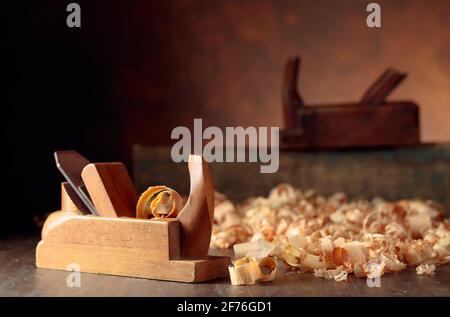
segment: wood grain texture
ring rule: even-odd
[[[57,224],[66,220],[68,218],[66,217],[75,216],[80,216],[84,215],[79,211],[71,210],[62,210],[51,213],[48,217],[47,217],[45,222],[41,231],[41,238]]]
[[[202,259],[174,260],[164,260],[155,256],[147,249],[110,247],[105,246],[53,243],[45,241],[41,241],[38,245],[37,254],[37,267],[42,268],[65,270],[69,264],[74,263],[79,265],[82,272],[124,276],[164,280],[184,282],[199,282],[227,276],[227,268],[230,263],[229,258],[223,257],[210,257]]]
[[[42,232],[42,239],[36,247],[36,267],[43,268],[66,270],[69,264],[74,263],[78,264],[82,272],[116,275],[186,282],[199,282],[226,276],[230,260],[226,257],[203,257],[195,259],[180,259],[180,228],[178,219],[155,219],[147,220],[124,218],[112,218],[88,216],[77,216],[66,214],[56,213],[46,223]]]
[[[88,216],[75,216],[72,214],[67,214],[56,219],[50,217],[45,224],[45,230],[42,231],[42,240],[46,243],[56,243],[62,245],[85,245],[94,247],[98,247],[141,250],[147,255],[159,259],[169,260],[180,256],[179,241],[179,222],[175,219],[158,219],[144,220],[125,218],[112,218]]]
[[[100,216],[111,217],[136,217],[136,211],[137,196],[135,187],[124,164],[119,162],[112,163],[91,163],[84,167],[81,173],[82,178],[91,197],[97,211]]]
[[[177,217],[180,221],[181,225],[181,255],[184,257],[202,257],[207,256],[211,237],[214,212],[214,187],[211,174],[209,170],[208,165],[201,156],[194,155],[190,155],[188,164],[190,177],[190,191],[189,198],[185,206]]]

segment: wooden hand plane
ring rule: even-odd
[[[190,156],[189,167],[191,189],[188,201],[177,218],[141,219],[126,217],[101,217],[93,215],[85,215],[77,209],[75,203],[70,203],[70,197],[67,192],[67,184],[62,185],[62,210],[51,214],[46,221],[42,230],[41,239],[36,248],[36,267],[69,271],[72,264],[77,264],[82,272],[116,275],[143,278],[185,282],[199,282],[227,276],[230,259],[226,257],[207,256],[212,231],[214,188],[207,164],[200,156]]]
[[[391,68],[385,71],[374,83],[357,103],[351,103],[320,105],[309,106],[305,104],[297,88],[298,71],[300,63],[300,57],[295,57],[286,63],[283,80],[282,93],[283,112],[285,127],[281,132],[281,148],[288,150],[303,150],[355,148],[417,145],[420,141],[419,108],[415,103],[409,101],[391,102],[385,101],[388,96],[407,75]]]

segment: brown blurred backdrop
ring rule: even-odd
[[[115,52],[116,64],[112,73],[112,103],[129,115],[123,125],[126,144],[134,141],[156,143],[165,143],[174,124],[190,124],[194,115],[205,119],[210,125],[245,125],[277,126],[282,124],[280,106],[280,82],[282,67],[288,55],[301,54],[303,61],[300,80],[300,89],[307,103],[325,103],[357,100],[377,76],[388,66],[394,66],[409,73],[409,77],[390,98],[395,99],[412,99],[421,105],[422,137],[424,141],[450,141],[450,1],[379,1],[382,8],[382,29],[370,29],[365,25],[367,1],[267,1],[263,0],[243,1],[184,1],[161,1],[151,5],[146,1],[117,6],[117,28]],[[160,114],[159,119],[153,121],[148,112]]]
[[[337,1],[266,0],[80,1],[82,16],[82,29],[70,29],[65,25],[67,4],[73,1],[43,0],[8,3],[6,46],[7,105],[3,115],[2,135],[6,151],[2,158],[3,166],[7,166],[4,178],[12,191],[8,203],[14,206],[18,200],[31,207],[29,211],[15,216],[19,222],[33,214],[55,209],[59,203],[57,196],[60,177],[54,166],[52,153],[55,149],[76,148],[94,161],[121,160],[131,164],[131,148],[134,143],[157,145],[170,143],[170,132],[174,127],[182,125],[191,126],[194,117],[204,118],[204,125],[229,126],[281,126],[281,73],[286,58],[299,53],[303,59],[300,77],[300,90],[307,104],[356,101],[379,74],[387,67],[394,66],[409,73],[409,78],[392,94],[391,99],[411,99],[421,106],[422,140],[426,142],[450,141],[450,0],[413,0],[377,1],[382,7],[382,29],[371,29],[366,26],[366,5],[372,1],[353,0]],[[22,196],[35,183],[40,184],[39,189]]]

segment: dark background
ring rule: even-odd
[[[288,56],[301,53],[303,60],[300,83],[302,93],[307,103],[356,101],[378,74],[388,66],[395,66],[411,75],[393,95],[393,99],[412,99],[421,105],[422,139],[427,142],[450,140],[449,110],[450,90],[450,2],[445,0],[421,1],[376,1],[382,5],[382,29],[367,29],[365,6],[372,1],[351,0],[343,1],[189,0],[166,1],[78,1],[82,11],[82,25],[79,30],[66,27],[66,5],[72,1],[53,0],[49,1],[19,1],[4,5],[7,23],[3,49],[6,53],[5,62],[6,102],[2,107],[3,216],[0,222],[0,235],[31,230],[34,226],[33,216],[56,210],[59,205],[59,183],[62,179],[53,162],[53,151],[57,149],[76,149],[93,161],[123,161],[131,168],[131,146],[136,143],[151,145],[170,144],[170,130],[179,125],[191,126],[194,117],[204,118],[204,125],[229,126],[281,126],[280,91],[282,66]]]

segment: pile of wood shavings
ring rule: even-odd
[[[436,266],[450,262],[450,219],[445,219],[441,207],[434,202],[418,200],[403,200],[395,202],[387,202],[380,198],[376,198],[371,201],[361,199],[349,200],[344,193],[337,193],[327,198],[317,194],[313,191],[302,191],[287,184],[281,184],[270,192],[268,197],[250,198],[236,206],[222,194],[216,193],[214,224],[211,247],[222,249],[234,247],[236,257],[245,256],[261,257],[272,256],[282,259],[290,266],[304,272],[313,272],[315,276],[344,282],[351,273],[360,278],[373,278],[389,272],[397,272],[403,270],[408,266],[416,266],[418,274],[432,275]]]

